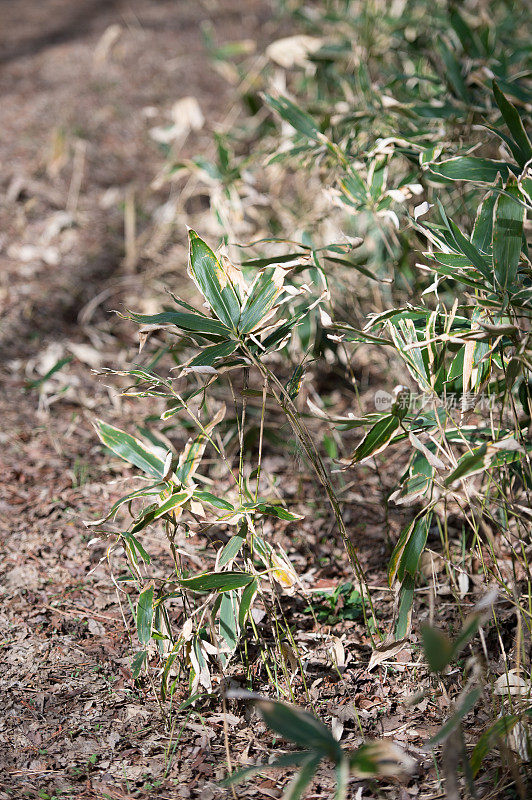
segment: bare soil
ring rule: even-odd
[[[132,331],[109,313],[132,301],[149,306],[154,281],[183,280],[183,237],[172,242],[160,261],[125,252],[123,211],[134,202],[137,240],[147,242],[154,226],[154,214],[167,198],[169,188],[152,186],[164,158],[149,129],[167,123],[173,102],[185,96],[197,97],[207,124],[186,141],[184,155],[208,148],[212,131],[234,101],[234,90],[213,67],[203,43],[202,24],[209,25],[218,43],[249,38],[264,44],[279,28],[267,0],[16,0],[0,0],[3,39],[0,54],[2,113],[0,145],[0,366],[2,385],[0,400],[0,540],[2,552],[0,628],[0,741],[0,798],[220,798],[228,795],[217,784],[227,771],[223,708],[218,700],[165,720],[149,681],[134,682],[131,675],[132,629],[129,613],[122,615],[102,546],[87,548],[91,535],[82,520],[100,516],[118,494],[127,469],[104,455],[89,423],[98,414],[126,428],[150,409],[124,399],[90,370],[129,364],[136,347]],[[416,700],[419,687],[431,688],[418,647],[394,654],[393,665],[367,670],[371,646],[362,624],[350,621],[317,627],[296,601],[288,610],[308,660],[307,695],[299,673],[292,680],[294,696],[344,732],[342,742],[355,747],[364,735],[394,738],[418,758],[419,770],[409,784],[367,788],[354,781],[349,797],[442,797],[432,758],[421,750],[452,701],[445,691]],[[393,612],[385,589],[386,531],[399,532],[401,514],[386,520],[375,473],[362,470],[346,504],[346,518],[372,580],[381,611]],[[315,585],[339,583],[350,578],[341,546],[331,543],[332,519],[313,511],[297,532],[281,523],[276,531],[303,574],[311,570]],[[278,745],[260,722],[237,704],[225,715],[232,761],[267,759]],[[316,489],[300,463],[271,451],[264,467],[275,471],[301,508]],[[237,791],[237,797],[280,798],[287,776],[259,777]],[[63,356],[73,359],[46,385],[30,385]],[[332,775],[325,769],[308,797],[331,797]],[[348,655],[339,672],[326,653],[332,646]],[[259,675],[255,689],[268,689],[264,675]],[[187,697],[184,685],[174,705]],[[235,669],[235,686],[244,681]]]

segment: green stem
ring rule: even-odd
[[[310,434],[284,387],[273,373],[251,352],[247,346],[243,343],[244,348],[247,354],[264,378],[269,380],[272,393],[276,401],[285,414],[295,435],[303,449],[326,493],[337,523],[338,528],[352,568],[358,580],[362,598],[367,597],[374,625],[378,631],[377,621],[367,582],[354,545],[347,532],[338,499],[322,459]],[[362,607],[367,630],[373,643],[373,637],[369,626],[364,601]]]

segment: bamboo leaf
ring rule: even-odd
[[[227,591],[222,594],[219,613],[218,615],[219,631],[220,635],[225,642],[230,652],[234,651],[237,645],[239,632],[236,608],[236,595],[234,591]]]
[[[421,628],[422,637],[425,655],[430,668],[434,672],[441,672],[448,666],[451,661],[454,650],[452,641],[444,633],[433,627],[426,625]]]
[[[174,326],[184,331],[218,335],[226,337],[231,332],[231,328],[219,321],[202,315],[175,311],[167,311],[152,315],[145,315],[129,312],[127,316],[135,322],[143,325]]]
[[[149,587],[142,592],[139,597],[137,607],[137,630],[139,641],[145,645],[149,643],[151,636],[153,613],[153,598],[154,592],[153,587]]]
[[[136,533],[163,516],[172,512],[181,507],[192,497],[192,491],[181,491],[183,492],[174,493],[159,506],[151,507],[138,518],[131,530],[132,535]]]
[[[102,443],[121,458],[137,467],[150,476],[161,479],[164,474],[164,460],[156,456],[151,452],[136,438],[119,429],[98,419],[95,424],[95,428]]]
[[[194,498],[201,502],[205,502],[213,506],[222,510],[233,511],[235,510],[233,505],[229,502],[221,498],[217,497],[211,493],[207,491],[197,491],[197,489],[194,493]]]
[[[190,590],[201,592],[214,591],[225,592],[244,587],[248,585],[255,577],[251,574],[243,572],[234,572],[229,571],[218,573],[205,573],[193,577],[180,579],[178,581],[181,586]]]
[[[474,778],[477,774],[484,759],[498,742],[507,743],[509,735],[519,721],[519,717],[515,715],[506,715],[501,717],[482,734],[478,740],[474,748],[470,758],[470,766]]]
[[[183,370],[183,375],[197,367],[213,366],[217,360],[232,354],[236,349],[238,345],[237,341],[228,340],[212,345],[205,348],[196,356],[189,361],[185,366]]]
[[[276,98],[266,93],[264,97],[267,103],[287,122],[294,128],[308,138],[313,140],[317,140],[319,131],[312,117],[306,112],[296,105],[286,97],[280,96]]]
[[[524,167],[527,162],[532,158],[532,145],[529,139],[518,111],[515,107],[505,96],[500,89],[496,81],[493,81],[493,90],[496,102],[512,136],[519,149],[521,156],[518,160],[520,167]]]
[[[280,756],[272,762],[250,766],[234,772],[221,782],[221,786],[229,786],[243,781],[259,773],[265,772],[270,769],[274,769],[298,766],[314,755],[310,750],[303,750],[305,751],[287,753]]]
[[[145,564],[149,565],[151,562],[151,558],[137,538],[129,532],[125,532],[121,534],[121,535],[130,549],[130,551],[135,562],[137,562],[136,554],[140,555]]]
[[[352,458],[354,461],[358,462],[382,452],[387,446],[400,426],[400,421],[396,415],[388,415],[376,423],[368,432],[362,441],[358,446]]]
[[[264,699],[255,702],[255,706],[268,726],[283,737],[300,745],[313,750],[316,754],[320,753],[324,757],[328,757],[337,763],[342,757],[342,751],[340,746],[333,736],[330,730],[314,716],[306,712],[290,707],[283,703]]]
[[[258,582],[255,577],[250,583],[246,585],[242,593],[239,610],[238,621],[240,628],[243,628],[252,603],[258,588]]]
[[[462,181],[470,181],[482,183],[494,183],[499,175],[505,180],[510,173],[510,166],[505,162],[471,156],[458,156],[438,162],[430,162],[428,166],[431,172],[435,175],[440,176],[449,180]]]
[[[322,756],[313,754],[302,763],[299,771],[287,787],[283,795],[283,800],[300,800],[308,786],[310,782],[313,778],[322,760]]]
[[[198,235],[195,231],[189,230],[189,239],[190,273],[198,287],[206,299],[215,316],[228,328],[235,332],[241,311],[241,301],[236,288],[226,270],[210,248]]]
[[[145,662],[147,657],[147,650],[140,650],[132,660],[131,665],[132,672],[132,676],[135,680],[139,677],[140,673]]]
[[[238,535],[234,535],[225,545],[222,550],[217,563],[220,568],[225,566],[228,563],[233,560],[240,551],[246,539],[244,536]]]
[[[461,701],[457,709],[454,713],[441,729],[429,740],[424,749],[431,749],[446,739],[455,729],[461,722],[464,717],[471,711],[479,699],[482,693],[482,689],[477,687],[468,692]]]
[[[499,195],[494,213],[493,236],[493,259],[496,281],[503,289],[509,290],[515,282],[517,274],[522,243],[523,227],[525,215],[525,208],[521,200],[521,196],[516,182],[513,181],[507,185],[505,193]]]
[[[238,328],[241,333],[251,333],[269,313],[275,303],[283,288],[285,270],[279,268],[270,273],[265,272],[257,278],[244,304],[238,325]]]
[[[502,189],[502,180],[498,180],[494,189],[487,193],[478,209],[471,239],[472,244],[480,251],[487,254],[491,249],[492,244],[493,226],[494,210],[498,197],[498,190]]]
[[[396,640],[402,640],[409,634],[411,627],[411,619],[414,595],[415,581],[410,575],[407,575],[401,585],[399,593],[399,599],[397,617],[395,623],[394,634]]]

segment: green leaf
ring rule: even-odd
[[[123,431],[98,419],[95,424],[95,428],[102,443],[121,458],[137,467],[149,475],[156,478],[161,479],[164,473],[164,461],[148,450],[139,440]]]
[[[411,616],[413,604],[415,583],[414,579],[409,575],[407,575],[401,585],[399,596],[398,612],[394,631],[395,639],[398,641],[405,638],[408,634],[411,624]]]
[[[471,239],[472,244],[480,251],[487,254],[491,249],[492,243],[494,209],[498,197],[498,193],[495,189],[487,193],[478,209]],[[502,189],[502,179],[496,182],[496,190]]]
[[[300,800],[309,784],[313,778],[322,760],[322,755],[311,755],[302,763],[299,771],[287,787],[283,795],[283,800]]]
[[[243,781],[259,773],[265,772],[270,769],[274,769],[298,766],[306,761],[315,754],[306,749],[305,751],[286,753],[271,762],[247,767],[232,773],[221,782],[220,786],[229,786]]]
[[[248,260],[240,262],[243,267],[250,267],[259,268],[297,261],[303,253],[299,252],[297,253],[292,253]],[[276,242],[285,240],[269,239],[262,240],[263,241],[271,241]]]
[[[493,259],[496,281],[503,289],[509,290],[515,282],[517,274],[521,250],[525,209],[524,205],[521,201],[521,196],[516,182],[513,181],[507,185],[505,194],[499,194],[494,214],[493,237]]]
[[[353,461],[359,462],[371,456],[376,455],[386,448],[395,433],[400,426],[400,421],[396,415],[387,415],[376,423],[368,432],[362,441],[358,446],[353,456]]]
[[[532,158],[532,145],[529,139],[518,111],[515,107],[505,96],[501,91],[496,81],[493,81],[493,89],[496,102],[512,136],[519,149],[521,156],[518,160],[520,167],[524,167],[527,162]]]
[[[128,532],[121,533],[121,535],[129,547],[132,554],[133,560],[137,563],[136,553],[138,553],[144,562],[144,563],[148,565],[151,563],[151,559],[149,555],[141,544],[135,536]]]
[[[219,335],[225,337],[231,332],[231,328],[219,321],[199,314],[186,313],[175,311],[167,311],[152,315],[145,315],[129,312],[127,316],[135,322],[144,325],[173,325],[184,331],[202,333],[212,335]]]
[[[475,610],[465,621],[460,633],[453,643],[452,659],[455,659],[470,640],[474,637],[478,630],[482,621],[483,613]]]
[[[239,632],[236,609],[236,602],[237,598],[234,591],[230,591],[222,594],[220,608],[218,616],[220,635],[232,653],[235,649],[238,641],[238,636]]]
[[[311,116],[292,102],[286,97],[280,95],[277,99],[266,93],[264,97],[266,101],[280,116],[297,130],[309,139],[316,140],[319,132],[315,122]]]
[[[187,363],[185,367],[186,372],[196,367],[207,366],[213,366],[217,360],[232,354],[236,349],[239,343],[230,340],[211,345],[205,348],[196,356]]]
[[[477,58],[481,56],[480,43],[477,36],[476,31],[472,30],[457,10],[456,8],[452,7],[449,10],[449,20],[459,39],[465,52],[469,55]]]
[[[483,733],[476,743],[470,758],[470,766],[473,776],[476,776],[484,759],[499,741],[507,744],[509,734],[519,721],[519,717],[515,715],[506,715],[501,717]]]
[[[239,552],[247,538],[240,535],[234,535],[225,545],[220,555],[217,566],[222,567],[234,559]]]
[[[344,756],[335,764],[336,782],[336,791],[333,800],[345,800],[348,788],[350,767],[349,760]]]
[[[416,523],[414,519],[401,533],[400,537],[393,551],[388,567],[388,581],[391,587],[397,575],[401,559],[405,548]]]
[[[136,521],[131,531],[132,534],[135,534],[159,518],[181,506],[191,497],[191,491],[184,491],[173,494],[164,501],[160,506],[152,507],[140,516]]]
[[[326,260],[333,263],[337,263],[359,272],[369,279],[384,283],[389,283],[390,279],[381,277],[372,273],[372,272],[361,264],[346,259],[329,256],[325,256]]]
[[[198,235],[195,231],[189,230],[190,272],[200,290],[208,302],[213,312],[222,323],[235,332],[241,310],[241,302],[235,286],[229,277],[226,271],[211,249]]]
[[[290,707],[283,703],[264,699],[257,701],[255,705],[268,727],[287,739],[321,754],[337,763],[343,757],[342,749],[328,728],[314,716],[306,712]]]
[[[472,101],[462,73],[462,68],[460,63],[456,56],[443,39],[438,36],[437,43],[437,47],[445,66],[445,78],[457,97],[463,101],[466,105],[470,106]]]
[[[444,486],[449,487],[455,481],[459,479],[464,478],[482,471],[486,468],[487,442],[479,447],[465,454],[460,458],[456,467],[445,480]]]
[[[471,263],[488,281],[492,281],[492,272],[491,265],[464,234],[460,230],[452,220],[448,220],[448,225],[459,250],[470,259]]]
[[[249,573],[241,572],[228,571],[219,573],[204,573],[193,577],[181,579],[178,581],[181,586],[190,590],[199,592],[214,591],[224,592],[229,591],[247,586],[255,577]]]
[[[368,199],[368,190],[365,184],[359,175],[351,168],[349,172],[346,176],[340,183],[340,187],[342,191],[343,199],[349,205],[359,208],[367,203]]]
[[[498,128],[486,124],[484,127],[505,142],[518,164],[522,159],[522,152],[511,136],[502,131]],[[512,172],[515,172],[515,167],[509,164],[508,166],[512,168]]]
[[[239,331],[244,334],[252,332],[260,323],[266,315],[270,312],[283,288],[283,276],[278,273],[269,273],[265,272],[257,278],[245,302],[242,310],[238,327]]]
[[[424,747],[424,749],[431,749],[446,739],[452,733],[462,720],[473,708],[482,694],[482,688],[476,687],[465,695],[456,711],[440,730],[429,741]]]
[[[208,503],[213,506],[222,510],[233,511],[235,510],[233,505],[229,502],[221,498],[217,497],[211,493],[207,491],[195,491],[193,497],[200,502],[204,502]]]
[[[510,172],[509,165],[502,161],[498,161],[470,156],[458,156],[438,162],[431,162],[428,166],[431,172],[446,179],[460,181],[464,180],[485,183],[494,183],[499,175],[505,180]]]
[[[247,584],[242,593],[239,610],[238,621],[240,628],[243,628],[250,608],[258,588],[258,582],[255,577],[249,584]]]
[[[136,654],[131,663],[132,673],[132,678],[137,679],[139,675],[147,657],[147,650],[142,650]]]
[[[255,509],[263,514],[276,517],[276,518],[288,521],[295,521],[303,519],[302,515],[290,511],[280,505],[269,503],[259,503],[255,504],[250,504],[250,509]],[[248,508],[247,503],[245,508]]]
[[[70,355],[72,356],[67,356],[60,359],[41,377],[35,380],[28,381],[26,386],[33,389],[38,388],[44,384],[50,378],[57,372],[61,370],[65,365],[69,363],[73,360],[74,356]]]
[[[139,597],[137,607],[137,630],[139,641],[145,645],[149,643],[151,636],[153,613],[153,598],[154,592],[153,587],[149,587],[142,592]]]
[[[397,571],[397,576],[401,582],[408,575],[413,578],[416,578],[419,560],[426,544],[432,518],[432,513],[427,513],[420,517],[413,526],[407,539],[400,547],[401,555]]]

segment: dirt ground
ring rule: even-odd
[[[104,514],[128,470],[103,454],[90,423],[97,414],[125,428],[138,409],[90,370],[129,364],[136,348],[132,330],[109,313],[129,301],[149,307],[153,286],[183,277],[183,235],[149,259],[146,248],[169,189],[152,185],[164,158],[151,133],[154,127],[168,124],[171,106],[182,97],[196,96],[207,124],[186,139],[185,155],[210,147],[211,133],[234,101],[232,86],[213,68],[205,49],[201,24],[209,26],[218,44],[248,38],[266,42],[279,30],[267,0],[21,0],[0,0],[2,23],[0,62],[2,113],[0,145],[0,377],[0,483],[1,601],[0,612],[0,798],[220,798],[226,796],[216,783],[227,773],[222,704],[164,719],[149,681],[135,684],[131,676],[131,621],[122,615],[101,546],[87,548],[91,535],[82,521]],[[451,702],[445,692],[416,701],[416,693],[426,674],[418,648],[402,652],[392,667],[367,672],[370,646],[362,624],[345,620],[322,640],[320,630],[294,605],[302,649],[307,652],[309,693],[318,714],[341,729],[346,747],[361,742],[359,722],[366,735],[391,737],[414,754],[420,769],[408,785],[366,789],[353,782],[350,797],[401,799],[422,796],[443,797],[431,757],[420,749]],[[346,517],[377,588],[385,583],[384,511],[379,504],[374,474],[354,487]],[[313,574],[313,581],[345,581],[343,550],[318,537],[312,517],[288,542],[304,575],[322,554],[326,567]],[[268,759],[276,745],[270,733],[242,707],[234,706],[225,717],[233,762]],[[286,779],[259,777],[236,792],[238,797],[277,798]],[[295,466],[272,455],[270,466],[278,471],[290,495]],[[327,664],[325,652],[332,644],[348,654],[342,674]],[[330,797],[332,777],[325,769],[308,797]],[[37,382],[62,357],[72,358],[51,381]],[[123,226],[132,205],[136,210],[133,247]],[[302,698],[300,677],[294,678],[294,694]],[[398,532],[400,516],[389,523]]]

